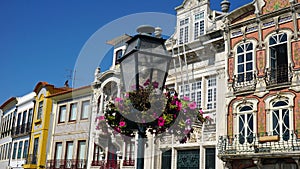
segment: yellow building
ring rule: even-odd
[[[29,146],[29,150],[28,157],[25,164],[22,166],[25,168],[45,168],[46,164],[46,154],[48,150],[48,146],[49,130],[51,120],[50,116],[52,111],[52,102],[51,98],[46,98],[50,95],[61,91],[72,90],[67,87],[57,88],[51,85],[46,82],[39,82],[35,87],[34,91],[36,94],[34,112],[33,117],[33,121]]]

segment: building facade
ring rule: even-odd
[[[52,94],[64,91],[71,90],[67,87],[58,88],[45,82],[39,82],[35,87],[34,92],[36,93],[35,100],[35,106],[33,112],[33,117],[29,147],[28,155],[26,161],[26,163],[22,166],[25,168],[46,168],[46,157],[50,147],[49,130],[53,124],[51,120],[52,104],[52,100],[48,97]]]
[[[24,165],[28,155],[29,143],[30,135],[32,124],[33,111],[35,99],[35,94],[36,93],[32,92],[28,94],[21,97],[17,97],[17,101],[18,101],[16,105],[17,107],[16,112],[13,117],[13,121],[11,133],[12,139],[11,153],[9,167],[12,168],[23,168],[23,163]]]
[[[13,97],[9,99],[0,106],[0,132],[0,168],[2,169],[6,169],[9,165],[11,153],[12,141],[11,132],[13,124],[13,118],[16,111],[17,98]]]
[[[91,119],[91,110],[90,106],[91,96],[91,91],[92,91],[90,86],[87,86],[78,88],[53,94],[48,98],[51,98],[53,102],[53,106],[51,116],[52,126],[50,134],[50,139],[47,143],[51,145],[47,154],[47,165],[46,167],[51,169],[58,168],[75,168],[82,169],[87,168],[89,135]]]
[[[300,68],[299,61],[299,25],[300,21],[299,16],[299,10],[300,4],[298,0],[256,0],[229,13],[224,20],[224,27],[227,51],[227,86],[228,90],[226,94],[227,134],[219,137],[219,156],[225,163],[227,168],[238,169],[245,168],[250,169],[254,168],[273,169],[300,168],[299,158],[300,156],[300,137],[298,133],[300,126],[299,120],[300,116],[299,108],[300,104],[299,72]]]

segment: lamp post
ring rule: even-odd
[[[169,65],[172,58],[169,54],[164,44],[165,40],[159,37],[154,37],[153,35],[155,28],[151,26],[144,25],[137,28],[138,34],[133,37],[127,43],[127,47],[125,52],[123,56],[119,59],[123,84],[126,92],[130,93],[129,97],[132,103],[133,110],[132,110],[135,114],[140,113],[147,110],[157,105],[152,105],[149,101],[149,91],[141,88],[145,83],[154,84],[158,90],[162,91],[168,74]],[[144,169],[144,150],[145,142],[147,127],[148,127],[147,123],[152,121],[147,121],[147,122],[138,120],[139,115],[135,115],[127,118],[135,123],[136,128],[138,135],[137,165],[137,169]]]

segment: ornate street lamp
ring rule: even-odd
[[[159,37],[154,37],[153,34],[156,29],[151,26],[145,25],[138,27],[137,32],[139,33],[127,42],[127,48],[122,58],[119,59],[123,83],[125,91],[128,93],[132,104],[132,111],[134,114],[125,115],[123,116],[136,124],[138,135],[137,169],[144,169],[144,139],[146,136],[147,127],[156,119],[149,119],[149,121],[145,121],[145,118],[141,118],[144,112],[152,108],[156,108],[163,105],[151,105],[150,96],[153,91],[155,92],[155,97],[159,97],[162,93],[167,76],[170,62],[172,58],[166,49],[164,44],[166,40]],[[143,88],[151,83],[151,90]],[[157,90],[153,90],[154,87]]]

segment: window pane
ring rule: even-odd
[[[55,152],[55,159],[62,159],[62,143],[60,142],[58,143],[56,143]]]
[[[77,105],[78,104],[75,103],[71,104],[70,109],[70,119],[68,120],[72,121],[76,120],[77,110]]]
[[[238,55],[238,63],[240,63],[244,62],[244,55]]]
[[[252,59],[252,51],[251,53],[247,53],[246,56],[246,61],[251,61]]]
[[[238,65],[238,73],[244,72],[244,65]]]
[[[17,158],[16,157],[17,147],[17,142],[15,142],[13,148],[12,160],[13,159]]]
[[[65,106],[60,106],[59,115],[59,119],[58,119],[60,123],[63,122],[65,122],[66,112],[66,106],[64,105]]]
[[[246,51],[254,50],[253,49],[253,45],[254,44],[251,43],[247,44],[247,48]]]
[[[22,154],[23,142],[24,141],[20,141],[19,144],[18,153],[17,158],[20,159]]]
[[[253,70],[253,63],[251,62],[247,63],[246,64],[246,71]]]
[[[240,112],[247,111],[253,110],[252,109],[252,107],[248,106],[242,106],[244,107],[240,108]]]
[[[42,118],[43,108],[43,101],[40,101],[39,103],[38,110],[37,119],[41,119]]]
[[[280,38],[280,42],[284,42],[287,41],[287,34],[283,33],[285,34],[280,35],[279,40]]]
[[[73,142],[67,142],[66,158],[68,161],[68,159],[72,159],[73,155]]]
[[[205,151],[205,169],[215,169],[215,160],[216,156],[215,152],[215,148],[206,148]]]
[[[79,144],[78,147],[78,158],[76,159],[87,159],[85,158],[86,146],[86,142],[84,141],[79,141],[78,144]]]
[[[237,51],[237,53],[241,53],[245,50],[243,50],[243,45],[239,45],[241,46],[238,46]]]
[[[276,36],[275,35],[275,39],[272,35],[272,37],[270,37],[269,45],[277,44],[276,43],[276,38],[275,40]]]
[[[86,101],[82,102],[82,108],[81,119],[87,119],[88,118],[89,110],[89,101]]]
[[[23,158],[27,158],[28,150],[28,141],[27,139],[24,143],[23,157]]]

